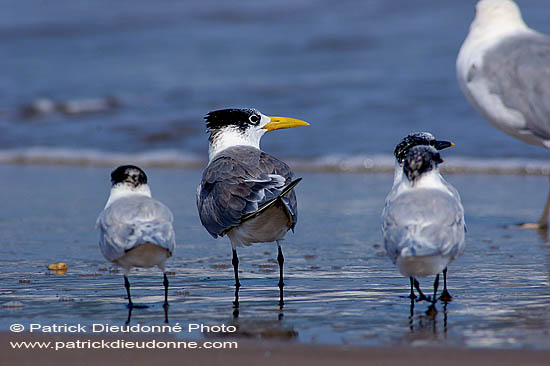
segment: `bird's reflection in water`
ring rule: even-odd
[[[291,340],[297,338],[298,334],[293,328],[293,326],[284,322],[284,315],[283,310],[284,306],[283,297],[283,290],[281,285],[280,290],[280,295],[278,311],[276,319],[259,319],[256,317],[248,319],[244,319],[241,315],[241,306],[239,302],[239,288],[235,289],[235,299],[233,303],[232,318],[230,325],[235,326],[237,330],[234,332],[228,332],[224,334],[217,333],[212,336],[220,336],[244,338],[283,340]],[[209,337],[208,332],[204,336]]]
[[[129,306],[128,309],[128,315],[127,319],[125,323],[125,325],[128,325],[130,323],[133,309],[133,306]]]
[[[168,310],[169,308],[168,303],[165,303],[163,306],[165,318],[165,323],[167,324],[169,323],[168,316]]]
[[[424,313],[415,315],[415,301],[411,298],[409,321],[409,328],[411,333],[416,333],[429,331],[435,335],[440,332],[440,327],[438,323],[442,320],[443,321],[442,330],[444,336],[446,339],[448,322],[447,302],[443,302],[442,308],[442,312],[438,311],[435,303],[432,303]]]
[[[237,319],[239,315],[239,286],[235,286],[235,299],[233,303],[233,309],[234,307],[233,314],[233,319]]]
[[[239,316],[239,292],[240,286],[236,286],[235,289],[235,298],[233,302],[233,318],[234,320],[238,318]],[[283,294],[283,287],[280,283],[279,286],[279,292],[280,296],[279,303],[279,312],[278,319],[281,321],[284,315],[283,312],[284,305]]]
[[[148,306],[144,305],[136,305],[132,306],[128,306],[128,312],[127,319],[125,323],[125,325],[129,325],[130,324],[132,315],[133,309],[139,309],[148,308]],[[163,307],[164,313],[164,321],[167,325],[169,322],[168,311],[169,307],[167,303],[166,303],[161,307]]]

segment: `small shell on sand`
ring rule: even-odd
[[[62,275],[66,274],[67,270],[67,266],[66,263],[60,262],[58,263],[54,263],[49,265],[48,268],[52,274]]]
[[[48,269],[53,270],[67,270],[67,266],[66,263],[61,262],[57,263],[49,264]]]

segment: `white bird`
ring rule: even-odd
[[[278,250],[280,301],[282,307],[283,269],[284,258],[280,244],[288,230],[294,229],[297,219],[297,202],[293,188],[302,178],[293,180],[293,172],[284,162],[260,150],[260,139],[266,132],[278,129],[309,125],[305,121],[284,117],[269,117],[254,109],[225,109],[211,112],[205,117],[207,129],[209,133],[209,162],[203,173],[202,179],[197,191],[197,207],[202,224],[214,238],[227,235],[231,241],[236,291],[235,305],[238,305],[238,291],[239,287],[237,247],[260,242],[277,242]]]
[[[112,186],[108,200],[104,209],[98,217],[96,225],[100,230],[100,236],[99,245],[102,253],[106,259],[123,268],[124,272],[124,279],[130,308],[134,307],[130,294],[130,285],[128,279],[128,274],[133,267],[149,268],[155,266],[162,270],[164,278],[165,297],[164,306],[168,307],[168,281],[165,270],[165,261],[172,256],[175,248],[175,234],[173,228],[173,214],[164,204],[152,198],[146,175],[139,167],[131,165],[125,165],[117,168],[111,174],[111,180]]]
[[[439,299],[450,302],[451,297],[447,290],[446,281],[447,266],[464,251],[465,243],[465,231],[463,207],[452,186],[443,179],[439,172],[438,164],[442,162],[439,152],[431,146],[420,145],[410,148],[403,162],[403,178],[392,190],[386,201],[382,215],[382,227],[386,252],[403,276],[409,277],[411,286],[410,299],[416,298],[413,288],[413,284],[419,293],[419,301],[428,299],[420,290],[416,277],[435,275],[433,303],[435,304],[440,272],[444,273],[444,291]]]
[[[463,92],[469,102],[490,124],[504,132],[527,143],[550,148],[550,37],[529,28],[523,21],[519,7],[512,0],[482,0],[477,3],[475,17],[470,27],[470,31],[460,49],[456,62],[457,78]],[[550,191],[543,212],[537,224],[525,224],[525,228],[547,228],[550,205]]]

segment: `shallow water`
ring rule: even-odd
[[[453,155],[478,158],[517,157],[548,161],[548,152],[541,148],[527,145],[494,129],[471,108],[460,91],[455,77],[455,59],[473,18],[476,0],[447,1],[433,0],[398,1],[374,0],[354,1],[298,0],[224,2],[213,0],[165,1],[160,4],[146,0],[118,1],[58,0],[52,3],[38,0],[6,1],[0,16],[0,66],[3,76],[0,82],[0,150],[27,149],[40,146],[52,149],[64,148],[65,158],[88,149],[109,153],[154,151],[174,148],[185,154],[206,155],[207,148],[203,116],[210,110],[231,107],[256,107],[268,115],[287,115],[311,122],[311,127],[274,133],[262,141],[265,149],[279,156],[298,158],[316,158],[341,154],[351,157],[361,154],[391,154],[396,143],[410,131],[427,130],[456,143]],[[542,32],[550,33],[548,18],[550,2],[539,0],[519,0],[527,24]],[[28,107],[40,99],[47,99],[57,107],[33,114]]]
[[[299,219],[295,234],[289,233],[283,244],[285,259],[285,306],[280,310],[275,244],[259,244],[239,249],[241,284],[239,313],[237,318],[232,304],[234,293],[230,246],[226,237],[215,241],[203,229],[197,217],[194,197],[201,170],[151,168],[147,170],[154,197],[166,203],[174,212],[178,248],[167,264],[170,282],[168,324],[202,323],[207,325],[234,324],[239,326],[238,336],[326,344],[389,345],[443,345],[477,347],[550,349],[550,243],[538,232],[504,229],[504,225],[537,218],[548,188],[547,178],[534,176],[451,175],[447,177],[461,193],[466,212],[467,246],[465,253],[449,267],[448,285],[454,300],[445,306],[438,302],[436,316],[427,315],[428,303],[415,303],[412,317],[407,279],[400,276],[381,248],[380,212],[392,178],[389,174],[328,174],[296,172],[305,179],[298,187]],[[18,165],[0,165],[0,179],[9,191],[2,196],[3,208],[0,212],[0,331],[14,323],[123,325],[128,317],[122,274],[102,258],[97,243],[99,234],[94,228],[95,220],[108,196],[110,168]],[[130,324],[159,325],[164,322],[162,276],[158,270],[134,270],[130,276],[134,301],[150,307],[133,309]],[[64,275],[52,274],[46,265],[61,261],[67,263],[68,271]],[[421,287],[430,294],[432,278],[421,279]],[[205,335],[196,332],[179,337],[201,338]]]

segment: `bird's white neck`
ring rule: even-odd
[[[261,138],[267,130],[261,129],[249,129],[244,132],[235,127],[226,127],[221,130],[213,132],[210,138],[209,151],[209,162],[220,152],[230,147],[244,145],[254,147],[259,149]]]
[[[470,27],[469,33],[464,43],[470,43],[477,44],[477,49],[480,46],[488,46],[508,35],[524,32],[533,32],[525,23],[518,7],[513,1],[505,0],[481,0],[476,7],[476,15]]]
[[[114,185],[111,189],[110,194],[107,202],[105,208],[109,207],[112,203],[121,198],[133,195],[140,195],[148,197],[151,197],[151,192],[149,187],[147,184],[143,184],[137,187],[134,187],[130,185],[121,183]]]
[[[408,179],[404,178],[407,182],[409,187],[415,189],[425,188],[430,189],[437,189],[446,191],[450,193],[448,189],[444,183],[444,180],[440,173],[438,168],[434,168],[434,169],[430,171],[423,174],[419,177],[413,182],[409,181]]]
[[[393,184],[392,188],[398,186],[396,185],[400,184],[403,179],[403,166],[398,163],[397,159],[395,159],[395,163],[394,174]]]
[[[536,33],[527,26],[523,20],[519,8],[513,1],[505,0],[481,0],[476,7],[476,15],[472,23],[468,34],[459,52],[457,60],[457,71],[463,79],[466,79],[468,71],[473,64],[480,68],[482,65],[482,56],[486,50],[492,47],[502,39],[507,36],[525,33]]]

